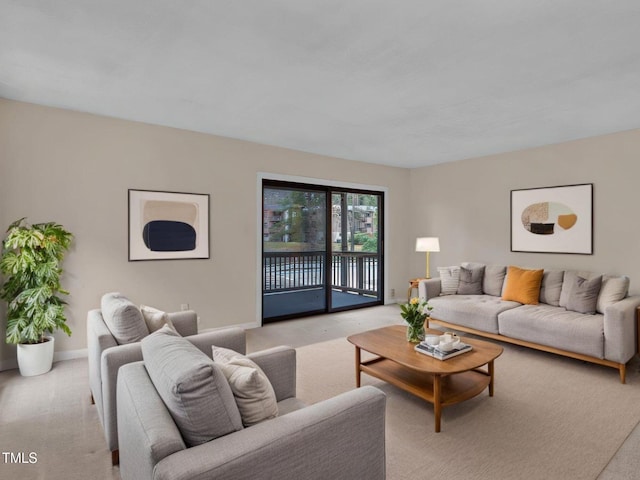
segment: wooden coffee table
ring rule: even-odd
[[[442,361],[414,351],[414,345],[406,340],[406,326],[394,325],[349,336],[347,340],[355,346],[356,386],[361,387],[361,372],[376,377],[417,396],[434,405],[435,431],[440,433],[442,408],[451,405],[465,401],[479,394],[488,386],[490,397],[494,392],[494,360],[503,353],[503,347],[484,341],[463,337],[462,341],[473,346],[473,351]],[[365,361],[361,361],[361,349],[374,354],[377,358]],[[442,334],[440,330],[426,330],[432,334]]]

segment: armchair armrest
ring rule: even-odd
[[[212,345],[230,349],[245,355],[246,351],[246,334],[243,329],[236,327],[229,327],[220,329],[207,331],[194,335],[185,337],[210,358],[212,358]]]
[[[604,355],[605,359],[621,363],[627,363],[637,352],[637,307],[640,306],[640,296],[630,296],[605,308],[604,315],[604,335],[605,339],[604,350]]]
[[[117,401],[120,412],[118,418],[118,429],[119,443],[122,447],[120,453],[120,474],[123,479],[135,479],[152,478],[154,465],[167,456],[186,448],[181,435],[170,414],[154,387],[148,375],[143,362],[135,362],[122,367],[117,386]]]
[[[103,406],[102,391],[101,368],[101,362],[102,352],[109,348],[117,346],[117,342],[105,324],[99,309],[89,310],[87,317],[87,345],[88,357],[89,379],[90,389],[94,400],[98,408],[100,419],[103,420],[102,416]]]
[[[214,478],[221,480],[256,480],[278,478],[303,478],[307,480],[343,480],[362,479],[381,480],[385,478],[385,395],[375,387],[365,386],[294,412],[244,429],[195,447],[179,451],[163,459],[155,466],[154,475],[155,480],[202,480]]]
[[[197,321],[197,313],[192,310],[173,312],[167,314],[178,333],[183,336],[188,336],[197,334],[198,330]]]
[[[279,346],[250,354],[248,357],[256,363],[264,372],[267,376],[275,392],[278,403],[284,399],[296,397],[296,349],[286,346]]]
[[[102,355],[101,364],[102,383],[103,413],[104,416],[103,425],[109,449],[113,451],[118,448],[117,435],[117,421],[116,392],[118,373],[121,366],[142,360],[141,344],[138,342],[129,344],[121,345],[105,350]]]
[[[420,301],[427,301],[431,298],[439,296],[441,292],[441,278],[432,278],[430,279],[426,279],[420,280],[418,288],[419,296]]]

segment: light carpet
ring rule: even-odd
[[[621,384],[616,370],[516,346],[504,345],[505,351],[495,362],[495,397],[489,397],[487,390],[469,401],[443,408],[441,433],[434,433],[433,406],[397,388],[364,374],[362,385],[375,385],[387,394],[386,424],[387,478],[395,480],[437,478],[450,480],[513,479],[596,479],[633,429],[640,420],[640,375],[637,357],[628,365],[627,385]],[[345,338],[297,348],[298,372],[298,397],[309,403],[315,403],[356,387],[354,347]]]

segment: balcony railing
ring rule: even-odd
[[[350,291],[370,295],[377,295],[378,287],[378,255],[375,253],[351,252],[332,252],[332,288],[344,291]]]
[[[263,293],[269,293],[323,287],[326,273],[325,262],[325,252],[271,252],[263,254]],[[378,296],[378,257],[376,253],[354,252],[331,252],[331,289],[374,296]]]
[[[264,252],[263,257],[263,292],[270,293],[301,289],[321,287],[324,285],[325,269],[324,252]]]

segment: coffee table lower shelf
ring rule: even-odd
[[[411,369],[386,358],[379,357],[359,364],[359,371],[382,380],[406,391],[434,405],[435,431],[440,433],[441,415],[442,407],[462,402],[476,396],[489,387],[489,395],[493,396],[492,372],[493,362],[488,363],[488,372],[481,369],[474,369],[449,375],[424,372]]]

